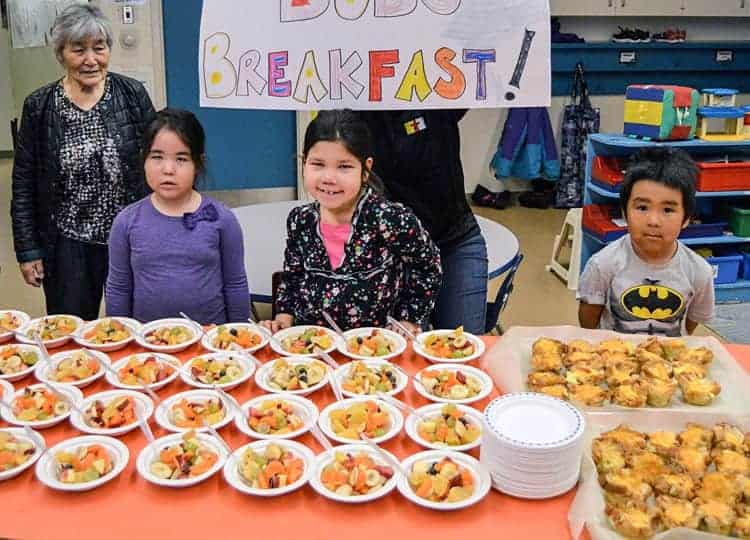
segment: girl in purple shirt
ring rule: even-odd
[[[196,177],[205,171],[205,136],[203,128],[192,113],[177,109],[163,109],[144,134],[144,169],[147,182],[153,193],[122,210],[114,220],[109,239],[109,269],[105,291],[107,315],[112,316],[126,316],[145,321],[179,316],[180,310],[203,324],[245,321],[249,315],[249,292],[244,263],[242,232],[234,214],[219,202],[199,193],[194,189]]]

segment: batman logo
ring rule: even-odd
[[[664,286],[647,284],[635,286],[628,289],[622,294],[620,300],[621,304],[628,313],[639,319],[663,320],[673,316],[680,312],[684,305],[684,297],[673,289]]]

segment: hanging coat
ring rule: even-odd
[[[546,108],[540,107],[510,109],[506,120],[498,147],[490,165],[494,170],[495,178],[512,177],[530,180],[540,178],[555,180],[559,178],[560,168],[556,146],[549,116]]]

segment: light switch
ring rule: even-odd
[[[134,11],[132,6],[126,6],[128,5],[122,7],[122,20],[123,24],[134,24]]]

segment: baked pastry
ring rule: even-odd
[[[626,537],[635,538],[648,538],[654,535],[657,531],[658,519],[657,511],[653,508],[626,507],[622,508],[608,504],[605,508],[605,512],[612,526],[617,532]]]
[[[679,433],[678,438],[682,446],[687,447],[711,449],[714,436],[714,431],[699,424],[692,423],[688,423],[685,430]]]
[[[682,447],[675,450],[672,457],[672,463],[681,471],[689,475],[695,479],[700,479],[705,473],[710,462],[709,450],[702,448]]]
[[[638,369],[638,365],[634,361],[628,360],[622,360],[616,362],[607,364],[605,369],[606,381],[610,387],[614,387],[629,381],[633,375],[637,373]]]
[[[621,470],[626,466],[626,461],[625,454],[620,444],[612,440],[597,438],[592,441],[592,457],[599,473],[604,474]]]
[[[638,363],[642,365],[651,362],[668,362],[661,355],[655,354],[644,349],[638,349],[635,354],[635,358]]]
[[[562,357],[560,354],[548,352],[550,353],[535,353],[532,355],[531,362],[533,368],[537,371],[558,371],[562,369],[563,365]]]
[[[673,377],[679,381],[679,382],[705,378],[707,376],[708,372],[707,368],[702,365],[685,362],[672,362],[672,371]]]
[[[735,510],[728,504],[718,501],[701,501],[697,498],[693,501],[697,506],[696,514],[701,520],[700,529],[716,534],[725,535],[729,534],[735,521],[737,516]]]
[[[672,364],[660,358],[653,360],[649,360],[641,364],[641,374],[647,377],[666,381],[670,381],[672,378]]]
[[[590,353],[594,352],[595,348],[593,344],[586,340],[580,339],[576,339],[569,342],[567,346],[568,355],[575,352]]]
[[[738,538],[745,540],[750,540],[750,515],[745,515],[737,518],[735,522],[732,530],[732,534]]]
[[[653,335],[638,345],[636,349],[636,356],[640,350],[644,350],[648,352],[659,356],[660,357],[664,357],[664,350],[659,339]]]
[[[575,352],[568,352],[564,358],[564,365],[569,368],[579,365],[587,365],[599,369],[604,369],[604,360],[598,353],[574,351]]]
[[[741,479],[740,478],[741,488],[744,503],[750,505],[750,478],[746,477]]]
[[[565,376],[566,381],[570,384],[583,384],[596,385],[605,380],[605,372],[603,368],[598,369],[585,364],[580,364],[570,367]]]
[[[646,435],[638,431],[632,430],[628,425],[622,424],[613,429],[602,433],[599,438],[603,440],[608,440],[616,442],[627,453],[633,452],[639,450],[646,449]]]
[[[621,353],[629,356],[634,354],[635,348],[633,344],[614,337],[613,339],[604,340],[600,342],[597,349],[600,354]]]
[[[570,400],[579,404],[586,406],[602,406],[604,401],[608,399],[609,395],[608,391],[595,384],[568,384],[568,395]]]
[[[532,346],[532,355],[554,354],[560,356],[566,351],[566,347],[561,341],[544,337],[537,339]]]
[[[637,377],[633,376],[629,381],[619,385],[612,390],[611,401],[618,405],[626,407],[643,407],[646,405],[648,396],[648,389],[644,383],[640,381]]]
[[[714,449],[711,454],[714,463],[716,467],[717,471],[727,474],[734,475],[750,475],[750,460],[742,453],[737,452],[733,450],[723,449]]]
[[[694,496],[695,483],[689,475],[678,473],[668,473],[658,476],[655,480],[653,486],[655,492],[661,494],[683,499],[692,499]]]
[[[713,352],[705,347],[698,347],[700,348],[687,349],[680,351],[676,358],[680,362],[687,362],[706,366],[712,362],[714,357]]]
[[[639,505],[644,505],[652,492],[651,486],[642,479],[641,475],[631,469],[625,468],[621,470],[604,474],[600,479],[603,488],[611,495],[616,495],[620,497],[609,498],[610,501],[621,501],[625,499]]]
[[[631,453],[627,459],[628,465],[644,482],[653,485],[657,477],[668,472],[668,468],[663,457],[652,452],[646,451]]]
[[[566,400],[568,399],[568,390],[564,384],[556,384],[537,388],[536,391],[552,397],[555,397],[559,399]]]
[[[700,486],[696,491],[696,497],[703,501],[719,501],[733,506],[739,499],[741,495],[741,485],[736,476],[718,472],[707,472],[701,480]]]
[[[666,359],[671,360],[675,359],[681,352],[687,350],[687,346],[685,342],[681,339],[672,339],[670,340],[662,340],[661,345]]]
[[[565,383],[565,379],[557,372],[551,371],[537,371],[530,373],[527,377],[527,383],[530,389],[536,391],[541,387]]]
[[[703,406],[711,403],[721,391],[721,387],[717,382],[703,378],[704,379],[687,380],[683,379],[680,383],[684,401],[690,404]]]
[[[695,505],[689,501],[684,500],[664,495],[661,495],[656,498],[656,503],[659,510],[659,515],[662,523],[666,528],[687,527],[685,528],[697,529],[701,520],[697,515]]]
[[[646,449],[649,451],[662,455],[667,456],[671,455],[672,451],[678,446],[677,435],[675,432],[667,431],[657,431],[649,433]]]
[[[677,388],[677,383],[671,380],[667,381],[659,379],[647,379],[642,382],[646,385],[647,391],[647,402],[649,406],[656,407],[668,407],[672,400],[674,394]]]
[[[743,452],[748,450],[745,444],[745,434],[737,427],[727,423],[719,423],[713,426],[714,440],[714,448],[734,450],[738,452]]]

